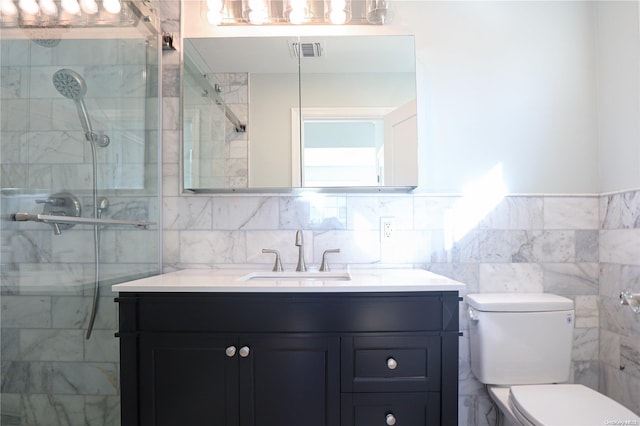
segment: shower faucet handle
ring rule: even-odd
[[[46,204],[52,206],[61,206],[65,205],[65,198],[57,197],[51,196],[53,197],[51,197],[47,199],[39,199],[35,200],[36,204]]]

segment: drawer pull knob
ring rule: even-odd
[[[385,419],[387,425],[392,426],[396,424],[396,420],[395,416],[391,413],[390,413],[388,414],[387,414]]]
[[[230,346],[226,348],[225,351],[226,356],[231,358],[232,357],[236,354],[236,347],[234,346]]]
[[[247,346],[242,346],[244,347],[240,348],[239,353],[240,357],[245,358],[249,356],[250,352],[250,348]]]
[[[393,370],[397,368],[398,364],[396,360],[393,358],[391,357],[387,359],[387,367],[391,370]]]

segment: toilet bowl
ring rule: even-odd
[[[583,385],[577,384],[553,384],[549,385],[520,385],[508,387],[496,386],[489,386],[488,391],[490,396],[498,406],[504,417],[504,426],[534,425],[539,426],[553,425],[560,426],[592,426],[615,425],[640,425],[640,418],[630,410],[611,399]]]
[[[505,426],[519,425],[552,426],[640,425],[640,417],[617,402],[583,385],[577,384],[555,384],[568,381],[570,368],[574,317],[573,300],[551,294],[533,294],[492,293],[467,295],[469,323],[471,365],[473,374],[486,385],[490,396],[504,416]]]

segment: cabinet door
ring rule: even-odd
[[[203,335],[142,333],[139,340],[140,402],[140,426],[202,426],[207,425],[238,426],[238,355],[228,356],[225,349],[233,345],[233,341],[223,336],[215,335]]]
[[[317,426],[339,426],[340,395],[339,390],[339,338],[296,334],[297,335],[269,335],[240,337],[240,348],[247,347],[250,351],[246,358],[240,353],[239,363],[240,385],[240,426],[271,426],[294,425]]]

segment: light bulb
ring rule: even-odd
[[[19,3],[19,8],[24,12],[27,14],[34,15],[38,13],[40,9],[38,5],[35,0],[20,0]]]
[[[223,1],[221,0],[207,0],[207,6],[210,11],[221,11],[223,7]]]
[[[61,5],[63,10],[67,13],[74,15],[78,15],[80,12],[80,6],[77,0],[61,0]]]
[[[98,6],[95,0],[80,0],[80,4],[82,11],[89,15],[94,14],[98,12]]]
[[[308,16],[308,0],[287,0],[288,4],[287,4],[284,16],[286,20],[293,24],[302,24],[307,20]]]
[[[116,14],[120,13],[121,9],[121,4],[119,0],[103,0],[103,2],[102,2],[104,10],[111,14]]]
[[[16,16],[18,12],[17,8],[13,0],[1,0],[0,7],[0,9],[3,15],[10,16]]]
[[[298,8],[296,7],[291,10],[288,16],[288,19],[290,23],[295,24],[302,24],[305,20],[305,12],[304,8]]]
[[[223,19],[223,18],[222,14],[218,11],[210,10],[207,14],[207,19],[209,23],[216,26],[221,24]]]
[[[330,23],[338,25],[346,23],[347,17],[347,13],[343,10],[332,10],[329,15],[330,17]]]
[[[270,22],[271,18],[269,10],[269,0],[243,0],[242,5],[242,15],[245,21],[255,25],[259,25],[264,24]]]
[[[267,22],[267,19],[268,16],[265,9],[260,9],[256,10],[252,10],[249,14],[249,19],[250,23],[257,25],[265,24],[263,23]]]
[[[53,0],[39,0],[39,6],[43,13],[49,16],[56,16],[58,12],[57,6]]]

